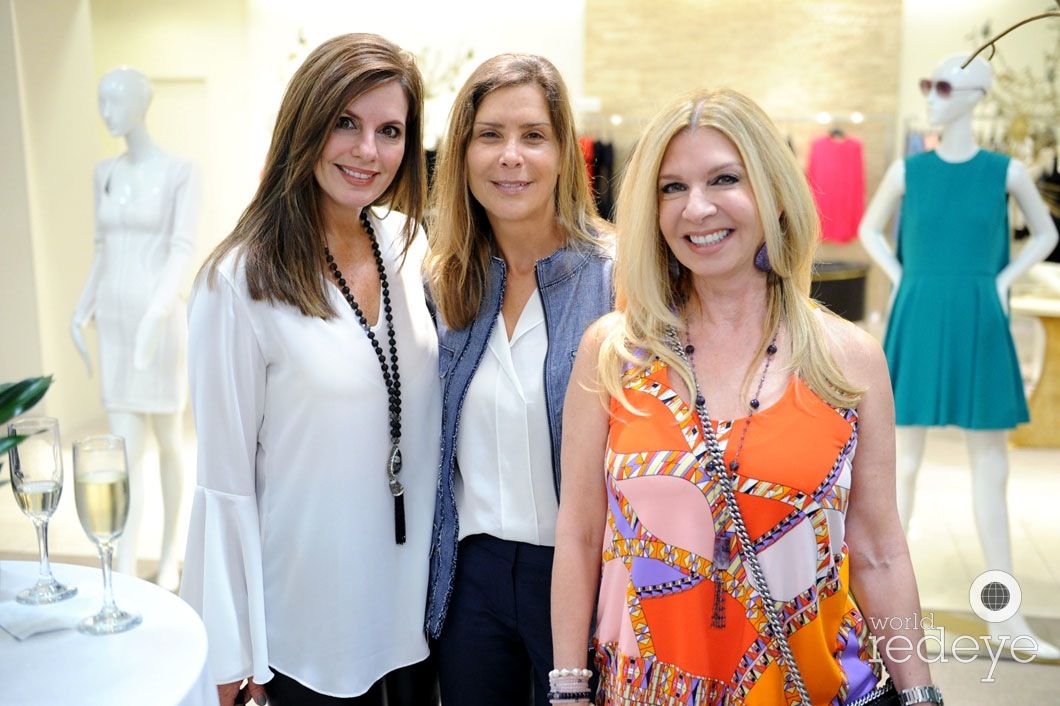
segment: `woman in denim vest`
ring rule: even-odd
[[[583,329],[612,308],[610,230],[596,213],[564,83],[553,64],[540,56],[505,54],[488,60],[475,70],[458,94],[438,162],[428,224],[431,246],[427,269],[430,293],[436,306],[443,405],[441,464],[431,554],[427,628],[435,643],[444,706],[528,703],[532,689],[536,705],[547,704],[547,674],[552,664],[549,597],[560,479],[560,435],[564,394]]]

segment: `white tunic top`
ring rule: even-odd
[[[261,683],[272,677],[271,666],[318,692],[336,696],[359,696],[384,674],[427,657],[428,650],[423,631],[430,537],[439,460],[440,396],[435,329],[425,304],[420,269],[427,242],[421,231],[398,275],[402,215],[394,213],[375,226],[388,275],[399,357],[402,401],[402,449],[408,543],[397,546],[394,535],[394,502],[384,473],[389,449],[387,394],[377,356],[338,288],[328,287],[338,317],[327,321],[302,315],[293,307],[250,300],[242,267],[224,260],[214,288],[197,281],[190,304],[190,378],[198,441],[198,484],[194,496],[181,593],[202,615],[209,635],[211,671],[220,684],[252,675]],[[382,314],[374,330],[386,348],[386,329]]]
[[[545,399],[543,370],[548,341],[543,308],[539,293],[535,290],[525,306],[509,341],[502,313],[498,315],[489,342],[466,394],[457,446],[458,474],[455,485],[461,539],[474,534],[487,534],[503,539],[554,547],[558,504],[554,487],[551,444]]]

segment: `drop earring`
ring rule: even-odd
[[[768,273],[773,271],[769,257],[766,244],[763,242],[754,257],[754,264],[757,269],[763,272]]]

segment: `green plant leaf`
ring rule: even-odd
[[[36,405],[43,397],[51,385],[53,377],[49,376],[30,378],[14,383],[0,383],[0,425],[5,425],[10,420]],[[7,455],[8,451],[23,441],[26,437],[22,435],[0,436],[0,458]],[[0,434],[6,434],[6,428],[2,428]],[[4,466],[0,461],[0,470]]]
[[[10,436],[0,437],[0,454],[5,454],[24,440],[27,436],[14,435],[16,436]],[[2,467],[2,458],[0,458],[0,467]]]
[[[4,423],[30,409],[41,400],[52,383],[53,377],[49,376],[30,378],[18,382],[0,384],[0,423]]]

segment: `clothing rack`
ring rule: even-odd
[[[782,114],[770,116],[779,129],[787,135],[790,144],[792,140],[791,132],[796,131],[803,135],[816,137],[826,131],[842,130],[843,135],[882,130],[885,163],[894,157],[894,136],[893,132],[894,118],[888,114],[867,114],[855,111],[848,112],[821,111],[814,114]]]

